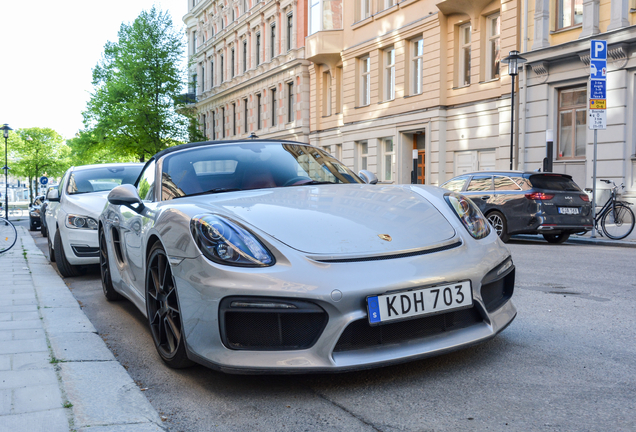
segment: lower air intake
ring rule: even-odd
[[[363,319],[352,322],[344,331],[334,348],[334,352],[342,352],[368,348],[383,345],[400,343],[428,337],[478,324],[483,321],[482,317],[475,307],[468,309],[404,321],[376,326],[370,326],[367,319]]]

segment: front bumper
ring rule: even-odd
[[[65,227],[60,229],[60,233],[66,257],[69,263],[73,265],[87,265],[99,263],[99,249],[98,234],[97,230],[73,229]]]
[[[180,306],[189,358],[213,368],[234,373],[287,373],[334,372],[370,368],[415,360],[467,347],[490,339],[504,329],[516,317],[516,310],[509,298],[494,307],[482,298],[481,285],[490,271],[502,264],[509,256],[509,250],[493,235],[478,242],[467,238],[460,247],[428,255],[368,262],[330,264],[313,261],[298,255],[289,262],[284,256],[277,257],[277,265],[267,268],[249,269],[214,265],[202,256],[183,260],[172,268],[178,290]],[[367,320],[366,297],[392,291],[411,289],[462,280],[470,280],[474,302],[473,306],[480,319],[472,325],[411,340],[364,347],[360,349],[334,351],[335,347],[346,328],[356,321]],[[308,348],[286,351],[231,349],[224,344],[221,333],[220,303],[228,296],[252,296],[313,302],[328,314],[328,321],[316,342]],[[500,277],[514,273],[514,266],[510,266]]]

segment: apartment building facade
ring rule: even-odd
[[[189,55],[192,60],[190,70],[192,87],[190,92],[196,94],[195,105],[201,130],[210,140],[243,139],[254,133],[260,138],[286,139],[307,142],[309,133],[309,62],[304,59],[304,45],[307,32],[307,11],[305,2],[294,0],[188,0],[188,12],[184,18],[187,30]]]
[[[311,143],[326,149],[356,170],[368,169],[377,173],[381,182],[410,183],[414,172],[414,182],[437,185],[459,173],[479,169],[508,169],[510,157],[510,101],[511,79],[500,59],[519,46],[520,2],[504,0],[489,1],[437,0],[308,0],[309,32],[306,42],[306,56],[311,62]]]
[[[539,168],[545,155],[546,130],[552,130],[555,149],[554,171],[570,173],[581,187],[592,187],[593,155],[593,133],[587,126],[591,39],[600,39],[608,41],[607,98],[607,129],[598,131],[597,176],[627,185],[622,197],[636,203],[636,132],[634,128],[636,117],[635,105],[636,67],[636,2],[632,0],[577,0],[565,1],[535,0],[528,4],[527,18],[523,25],[527,30],[527,44],[522,55],[528,59],[527,78],[521,84],[520,155],[523,165],[529,169]],[[598,183],[596,187],[607,188],[606,184]],[[600,196],[602,201],[608,196],[606,192]]]

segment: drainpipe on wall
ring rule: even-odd
[[[519,133],[523,128],[523,135],[519,134],[519,151],[517,161],[517,169],[524,171],[525,169],[525,154],[527,131],[527,91],[528,85],[527,86],[528,65],[527,63],[523,65],[523,105],[522,122],[519,124],[524,126],[519,128]],[[528,0],[523,0],[524,5],[523,10],[524,15],[522,52],[527,53],[528,29]]]

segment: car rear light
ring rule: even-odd
[[[548,194],[540,192],[535,192],[533,193],[525,194],[526,199],[537,200],[551,200],[554,196],[554,194]]]
[[[589,196],[585,194],[580,194],[582,195],[579,195],[581,199],[585,202],[589,202],[590,200],[589,201]]]

